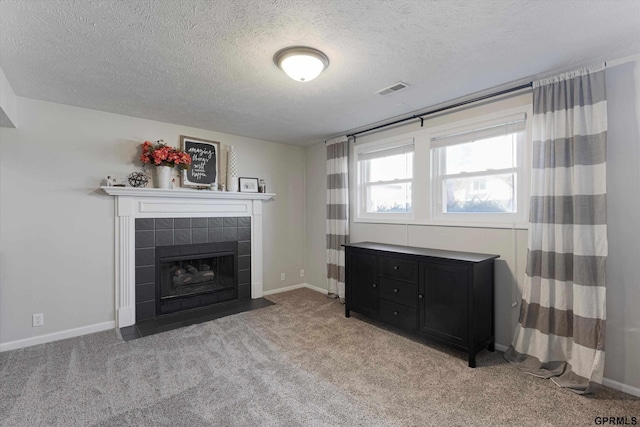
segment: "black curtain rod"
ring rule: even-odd
[[[358,135],[380,129],[391,126],[411,120],[417,119],[421,119],[421,127],[423,124],[423,117],[462,106],[498,96],[524,89],[532,87],[532,82],[529,83],[497,92],[454,104],[449,106],[444,107],[417,115],[415,115],[384,124],[346,135],[346,136],[355,138]]]

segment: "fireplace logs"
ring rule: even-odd
[[[214,273],[209,265],[205,264],[202,264],[199,269],[192,265],[188,264],[182,268],[176,266],[172,268],[172,272],[173,276],[172,279],[174,286],[194,285],[213,280],[214,278]]]

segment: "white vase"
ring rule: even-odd
[[[172,168],[169,166],[155,166],[155,187],[162,189],[169,189],[171,182],[171,172]]]
[[[230,146],[228,150],[227,176],[227,191],[232,192],[238,192],[239,188],[238,178],[237,155],[234,146]]]

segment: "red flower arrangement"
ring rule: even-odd
[[[164,166],[177,167],[180,169],[188,169],[192,162],[191,156],[183,151],[166,145],[163,140],[159,140],[154,143],[147,141],[141,144],[142,152],[140,159],[144,164],[151,164],[157,166]]]

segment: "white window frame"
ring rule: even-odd
[[[415,146],[415,138],[404,135],[398,137],[388,138],[373,142],[355,144],[353,154],[352,170],[356,171],[355,176],[356,211],[355,215],[354,222],[364,222],[405,223],[414,221],[415,215],[415,167],[416,163]],[[360,164],[358,160],[360,155],[410,145],[413,147],[413,174],[411,178],[391,180],[393,181],[376,182],[375,184],[388,183],[411,183],[411,205],[412,207],[411,212],[393,212],[373,213],[366,210],[368,190],[372,183],[364,183],[367,172]]]
[[[429,183],[430,197],[429,203],[430,207],[429,223],[436,225],[449,225],[509,228],[527,228],[529,199],[531,133],[531,124],[532,110],[530,105],[528,105],[481,116],[471,119],[462,120],[442,126],[431,128],[429,132],[429,158],[431,171]],[[432,140],[510,122],[523,117],[525,118],[525,137],[523,143],[517,146],[517,164],[512,170],[517,174],[516,193],[516,199],[517,213],[459,213],[443,212],[442,205],[442,176],[439,172],[442,167],[442,156],[435,156],[435,148],[430,146]],[[468,173],[458,175],[471,177],[478,174]],[[496,173],[502,172],[496,169]]]

